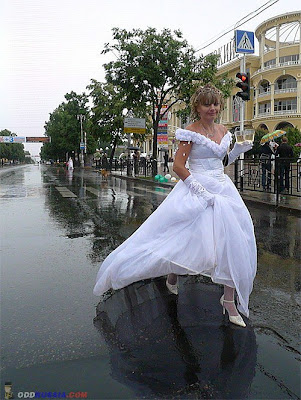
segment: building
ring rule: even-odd
[[[246,54],[246,71],[250,73],[251,87],[251,96],[250,101],[246,102],[244,128],[262,129],[271,132],[277,129],[283,129],[288,126],[296,127],[301,131],[301,12],[292,12],[277,16],[265,21],[258,26],[255,32],[255,36],[258,41],[259,55]],[[235,94],[240,90],[234,86],[230,97],[226,101],[220,120],[230,131],[240,126],[239,98]],[[168,152],[170,157],[174,157],[177,145],[175,138],[175,132],[178,127],[184,128],[189,121],[182,121],[176,116],[175,112],[186,105],[177,103],[172,109],[168,118]],[[229,78],[236,79],[236,75],[240,70],[240,59],[231,46],[228,51],[232,54],[223,57],[227,62],[219,67],[217,75],[222,75],[227,73]],[[152,149],[152,137],[148,137],[143,146],[145,152],[149,153]],[[163,157],[159,155],[159,160]]]
[[[264,22],[257,27],[255,34],[259,44],[259,56],[253,55],[246,55],[246,69],[250,74],[251,85],[252,89],[251,98],[246,104],[245,127],[255,129],[260,128],[271,132],[277,129],[283,129],[288,126],[301,128],[301,39],[301,12],[291,12],[274,17]],[[235,96],[239,88],[235,87],[232,91],[232,96],[227,99],[226,106],[221,116],[221,122],[230,129],[239,126],[239,109],[238,100]],[[227,72],[230,77],[235,78],[236,73],[240,71],[240,61],[237,59],[220,67],[218,74]]]

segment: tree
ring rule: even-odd
[[[295,146],[296,143],[301,143],[301,134],[300,130],[296,127],[287,127],[283,129],[285,129],[287,138],[288,138],[288,144],[290,144],[292,146],[294,153],[295,158],[298,158],[300,154],[300,147]]]
[[[216,71],[217,56],[212,54],[206,57],[198,56],[179,31],[172,32],[168,29],[164,29],[160,34],[153,28],[149,28],[144,31],[140,29],[129,31],[113,27],[113,38],[115,43],[111,45],[107,43],[104,48],[103,54],[110,52],[117,55],[117,59],[104,65],[107,81],[115,86],[120,86],[126,98],[127,107],[135,111],[146,112],[146,108],[150,106],[153,131],[153,158],[157,159],[157,136],[162,107],[164,105],[168,106],[163,115],[169,111],[173,105],[181,101],[188,102],[191,95],[193,86],[197,83],[213,82]]]
[[[90,90],[90,95],[92,98],[93,104],[90,122],[91,131],[93,132],[94,137],[97,137],[99,142],[106,143],[112,147],[110,158],[110,165],[112,162],[117,144],[122,144],[125,137],[124,131],[123,110],[125,107],[125,101],[118,87],[108,83],[101,83],[93,79],[92,78],[91,84],[86,88]]]
[[[295,146],[296,143],[301,143],[301,134],[300,130],[296,127],[288,127],[286,128],[285,128],[287,139],[288,137],[288,143],[292,146],[295,158],[299,158],[298,157],[300,153],[300,147]],[[255,132],[255,135],[253,147],[248,153],[251,154],[258,155],[260,150],[261,145],[260,143],[261,139],[264,135],[268,134],[268,131],[258,128],[257,128]],[[281,137],[274,140],[279,145],[281,142]]]
[[[78,152],[80,143],[81,131],[80,122],[77,117],[80,114],[85,115],[84,128],[85,129],[89,123],[89,109],[87,105],[89,100],[87,95],[84,93],[80,95],[72,91],[72,92],[65,95],[66,102],[61,103],[50,115],[49,120],[45,124],[45,135],[51,138],[51,143],[45,143],[41,149],[41,158],[46,159],[50,159],[48,158],[66,160],[66,153]],[[87,133],[87,153],[94,153],[96,146],[95,140],[88,130]]]
[[[0,143],[0,158],[16,161],[24,162],[25,161],[25,157],[24,146],[22,143]],[[15,137],[18,135],[6,129],[0,131],[0,136],[10,136]]]

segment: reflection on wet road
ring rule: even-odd
[[[162,279],[139,282],[115,293],[102,302],[92,294],[95,277],[101,261],[139,227],[167,196],[171,190],[138,182],[111,177],[105,182],[98,173],[91,171],[68,172],[60,168],[28,166],[0,174],[1,232],[3,239],[1,288],[2,316],[2,381],[12,381],[15,391],[87,391],[90,399],[121,398],[229,398],[295,399],[300,395],[298,338],[300,307],[300,219],[286,212],[251,206],[249,207],[255,226],[258,248],[258,270],[250,305],[250,322],[247,329],[241,329],[224,322],[218,300],[222,289],[202,277],[181,277],[179,297],[169,295]]]

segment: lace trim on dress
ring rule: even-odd
[[[222,156],[227,148],[228,148],[232,140],[232,136],[231,132],[227,132],[222,139],[220,144],[215,142],[203,135],[197,132],[191,131],[186,129],[178,128],[176,131],[176,139],[180,141],[191,141],[197,144],[205,145],[209,148],[218,156]]]

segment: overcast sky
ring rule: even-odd
[[[112,40],[112,28],[116,27],[128,29],[154,27],[160,30],[164,28],[180,29],[190,44],[197,49],[220,33],[233,26],[237,21],[269,1],[267,0],[244,1],[239,3],[232,0],[199,1],[193,0],[151,0],[84,0],[0,0],[0,11],[2,21],[0,27],[0,47],[1,51],[0,64],[1,81],[0,86],[0,130],[8,129],[22,136],[44,136],[44,124],[48,119],[50,114],[64,99],[64,95],[72,90],[78,93],[84,92],[91,79],[104,80],[103,64],[112,56],[100,54],[104,44]],[[300,0],[279,0],[277,3],[238,29],[253,31],[264,20],[280,14],[300,9]],[[206,54],[229,42],[234,33],[233,31],[202,52]],[[27,144],[27,149],[32,150]]]

